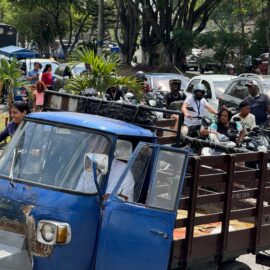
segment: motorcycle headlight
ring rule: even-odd
[[[71,240],[71,229],[69,224],[55,221],[47,220],[41,220],[38,222],[37,231],[37,241],[43,244],[49,245],[62,244],[68,244]]]

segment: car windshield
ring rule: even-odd
[[[225,88],[226,89],[230,82],[230,80],[226,80],[224,81],[213,81],[213,83],[216,95],[218,97],[224,93],[225,92]]]
[[[22,181],[28,181],[46,185],[74,191],[78,190],[78,183],[83,174],[84,164],[84,157],[86,153],[97,153],[109,155],[110,147],[110,143],[107,137],[96,133],[83,131],[75,129],[44,124],[40,124],[27,121],[21,124],[15,135],[3,156],[0,162],[0,171],[2,176],[18,179]]]
[[[187,81],[181,77],[157,77],[153,79],[153,86],[154,90],[159,91],[170,91],[169,81],[173,79],[177,79],[181,80],[181,89],[185,89],[187,85]]]
[[[77,76],[81,74],[82,72],[86,70],[85,65],[83,64],[80,64],[76,65],[73,69],[74,75]]]

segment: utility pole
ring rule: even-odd
[[[97,47],[97,51],[98,55],[102,55],[103,42],[104,36],[104,0],[99,0],[98,13],[98,34]]]

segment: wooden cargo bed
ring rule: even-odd
[[[189,165],[182,197],[180,200],[177,218],[175,225],[173,246],[171,260],[171,269],[186,269],[195,263],[199,263],[205,261],[214,261],[221,263],[229,258],[235,258],[243,254],[251,252],[255,254],[262,250],[270,249],[270,182],[270,171],[267,170],[267,164],[270,155],[267,153],[260,152],[256,153],[239,154],[210,157],[190,157]],[[257,161],[259,169],[249,168],[245,166],[245,161]]]

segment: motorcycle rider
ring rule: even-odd
[[[217,121],[214,123],[212,123],[209,129],[209,132],[214,134],[219,135],[219,134],[224,135],[230,139],[231,139],[230,130],[237,130],[238,132],[237,137],[239,137],[238,141],[240,141],[243,139],[244,135],[244,130],[242,126],[239,122],[230,122],[232,115],[232,113],[226,108],[221,108],[217,115]]]
[[[142,71],[138,71],[135,75],[135,77],[137,81],[138,82],[142,85],[142,89],[144,94],[151,92],[150,86],[148,82],[144,72]]]
[[[237,75],[235,71],[235,66],[232,64],[228,64],[227,63],[226,68],[227,75],[232,75],[236,76]]]
[[[250,113],[250,104],[246,101],[242,101],[239,105],[239,113],[233,116],[232,119],[233,120],[236,118],[240,118],[241,122],[241,123],[245,129],[251,130],[256,126],[256,122],[255,117],[254,115]]]
[[[201,127],[201,121],[200,116],[201,118],[204,114],[205,109],[207,109],[210,113],[214,114],[218,113],[217,112],[207,101],[204,97],[205,94],[207,90],[205,86],[203,84],[199,83],[193,87],[193,95],[190,95],[186,98],[182,107],[182,111],[185,117],[184,121],[184,125],[182,128],[181,132],[183,135],[187,135],[189,130],[193,130],[200,129],[201,135],[208,135],[208,131],[202,128]]]
[[[169,106],[172,102],[179,101],[184,101],[186,98],[186,94],[181,91],[181,80],[177,79],[174,79],[169,81],[170,88],[170,92],[166,93],[164,97],[164,102],[166,106],[166,108],[169,108]]]

